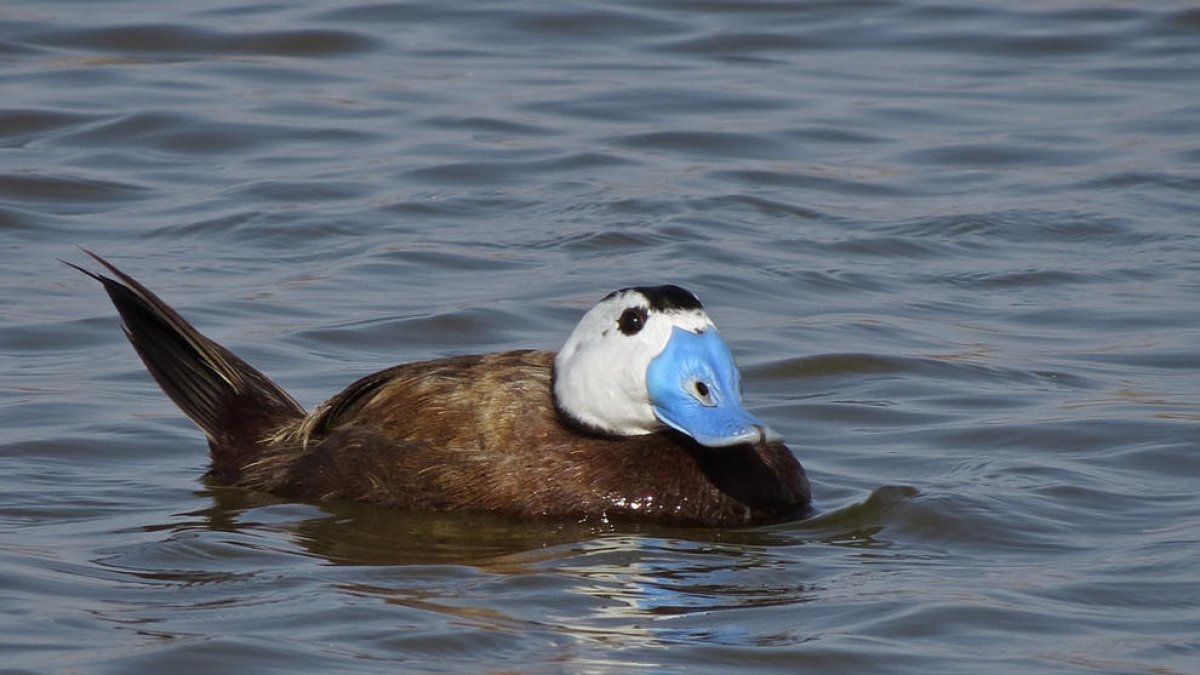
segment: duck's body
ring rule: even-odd
[[[417,510],[488,511],[523,516],[557,516],[587,519],[625,518],[711,525],[742,525],[804,516],[809,507],[809,486],[803,470],[788,448],[754,417],[719,419],[719,429],[706,421],[693,433],[705,443],[672,428],[692,429],[695,412],[664,404],[646,421],[631,407],[616,423],[603,410],[621,407],[620,401],[590,411],[585,403],[563,409],[580,395],[570,357],[589,348],[568,342],[561,354],[523,350],[399,365],[362,378],[308,414],[263,374],[205,337],[138,282],[97,257],[118,279],[88,273],[102,282],[122,316],[130,340],[162,388],[209,436],[213,476],[220,481],[304,500],[349,500]],[[701,413],[721,408],[716,381]],[[686,335],[697,341],[706,338],[703,326]],[[645,310],[634,332],[647,320]]]
[[[225,480],[304,500],[345,499],[423,510],[485,510],[519,514],[582,517],[624,516],[720,524],[741,524],[783,517],[794,511],[798,501],[807,503],[807,483],[792,453],[780,442],[756,447],[748,444],[717,450],[702,447],[682,434],[667,432],[620,438],[589,436],[564,425],[550,397],[553,353],[532,351],[515,351],[402,365],[363,378],[307,416],[282,427],[256,460],[238,467]]]

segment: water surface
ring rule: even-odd
[[[12,673],[571,672],[1192,673],[1200,669],[1200,318],[1200,13],[1189,3],[667,2],[566,3],[128,2],[8,2],[0,12],[0,252],[0,648]],[[742,363],[748,405],[787,437],[813,479],[819,518],[748,530],[675,529],[411,514],[355,506],[298,504],[205,483],[205,442],[144,374],[98,286],[54,260],[81,260],[76,244],[93,248],[145,281],[200,327],[313,405],[362,374],[402,361],[519,347],[556,349],[583,311],[612,288],[675,282],[699,293]]]

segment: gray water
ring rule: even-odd
[[[84,673],[511,672],[1196,673],[1200,660],[1200,8],[1185,2],[590,2],[48,2],[25,0],[0,6],[0,666],[7,672]],[[584,526],[295,503],[205,483],[205,441],[160,393],[135,357],[98,285],[55,261],[84,261],[75,245],[91,247],[142,279],[198,325],[312,406],[362,374],[399,362],[479,351],[558,347],[582,312],[607,291],[634,284],[677,282],[699,293],[741,362],[748,405],[785,436],[813,478],[818,518],[745,531]]]

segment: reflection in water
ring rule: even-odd
[[[716,644],[741,645],[754,643],[754,636],[734,619],[697,622],[692,620],[717,613],[759,607],[795,605],[812,600],[813,594],[803,582],[790,582],[785,575],[776,574],[782,566],[778,557],[761,545],[622,536],[593,541],[586,552],[574,557],[559,568],[577,581],[572,591],[590,599],[595,611],[585,616],[563,617],[563,624],[571,633],[601,640],[614,638],[624,648],[630,648],[629,638],[637,637],[643,645],[665,646],[675,642],[699,639]]]
[[[159,528],[177,531],[198,527],[221,531],[266,527],[288,532],[308,552],[336,565],[419,565],[440,563],[470,565],[489,571],[515,571],[550,558],[556,548],[576,544],[572,552],[588,552],[591,545],[602,541],[602,551],[628,536],[633,541],[700,542],[698,552],[742,551],[744,547],[764,547],[797,544],[796,536],[828,543],[852,542],[870,546],[868,531],[878,531],[887,515],[918,494],[914,488],[890,485],[875,490],[865,500],[804,520],[751,529],[731,530],[688,528],[629,522],[579,522],[557,519],[520,519],[483,513],[427,513],[399,511],[375,506],[349,503],[297,505],[272,495],[212,484],[206,493],[212,500],[212,507],[187,514],[197,520],[146,527],[149,532]],[[284,507],[282,522],[259,519],[272,507]],[[295,517],[315,512],[319,517]],[[687,546],[679,553],[693,552]]]
[[[406,626],[423,626],[421,649],[455,653],[464,634],[523,639],[542,634],[561,652],[559,659],[601,669],[638,663],[661,666],[651,655],[672,644],[696,641],[733,646],[804,642],[809,637],[781,624],[768,631],[746,624],[744,610],[801,605],[821,597],[821,587],[793,569],[796,548],[823,545],[860,548],[887,545],[872,538],[886,527],[888,516],[916,494],[911,488],[884,487],[865,500],[805,521],[749,530],[694,530],[635,525],[598,529],[592,524],[514,520],[485,515],[409,513],[353,504],[309,505],[287,503],[273,496],[216,486],[206,493],[212,505],[143,529],[166,537],[118,550],[95,563],[136,581],[136,589],[96,616],[147,635],[186,637],[187,626],[216,611],[255,614],[262,606],[304,604],[280,578],[295,575],[324,577],[329,592],[305,613],[340,615],[354,607],[394,608],[398,634],[390,641],[414,639]],[[588,646],[604,645],[612,660],[583,655]],[[166,586],[176,588],[167,604],[156,591]],[[240,587],[255,587],[253,595],[236,592]]]

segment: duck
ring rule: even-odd
[[[308,412],[268,376],[204,335],[145,286],[97,254],[83,249],[104,271],[63,262],[99,282],[114,305],[129,341],[159,387],[208,438],[211,478],[219,484],[261,491],[299,502],[359,502],[412,511],[485,512],[521,518],[559,518],[598,523],[630,522],[719,527],[748,526],[803,518],[811,513],[811,490],[805,470],[778,433],[744,407],[739,372],[731,352],[696,295],[676,285],[632,286],[611,292],[585,312],[559,351],[520,350],[446,357],[393,366],[362,377]]]

